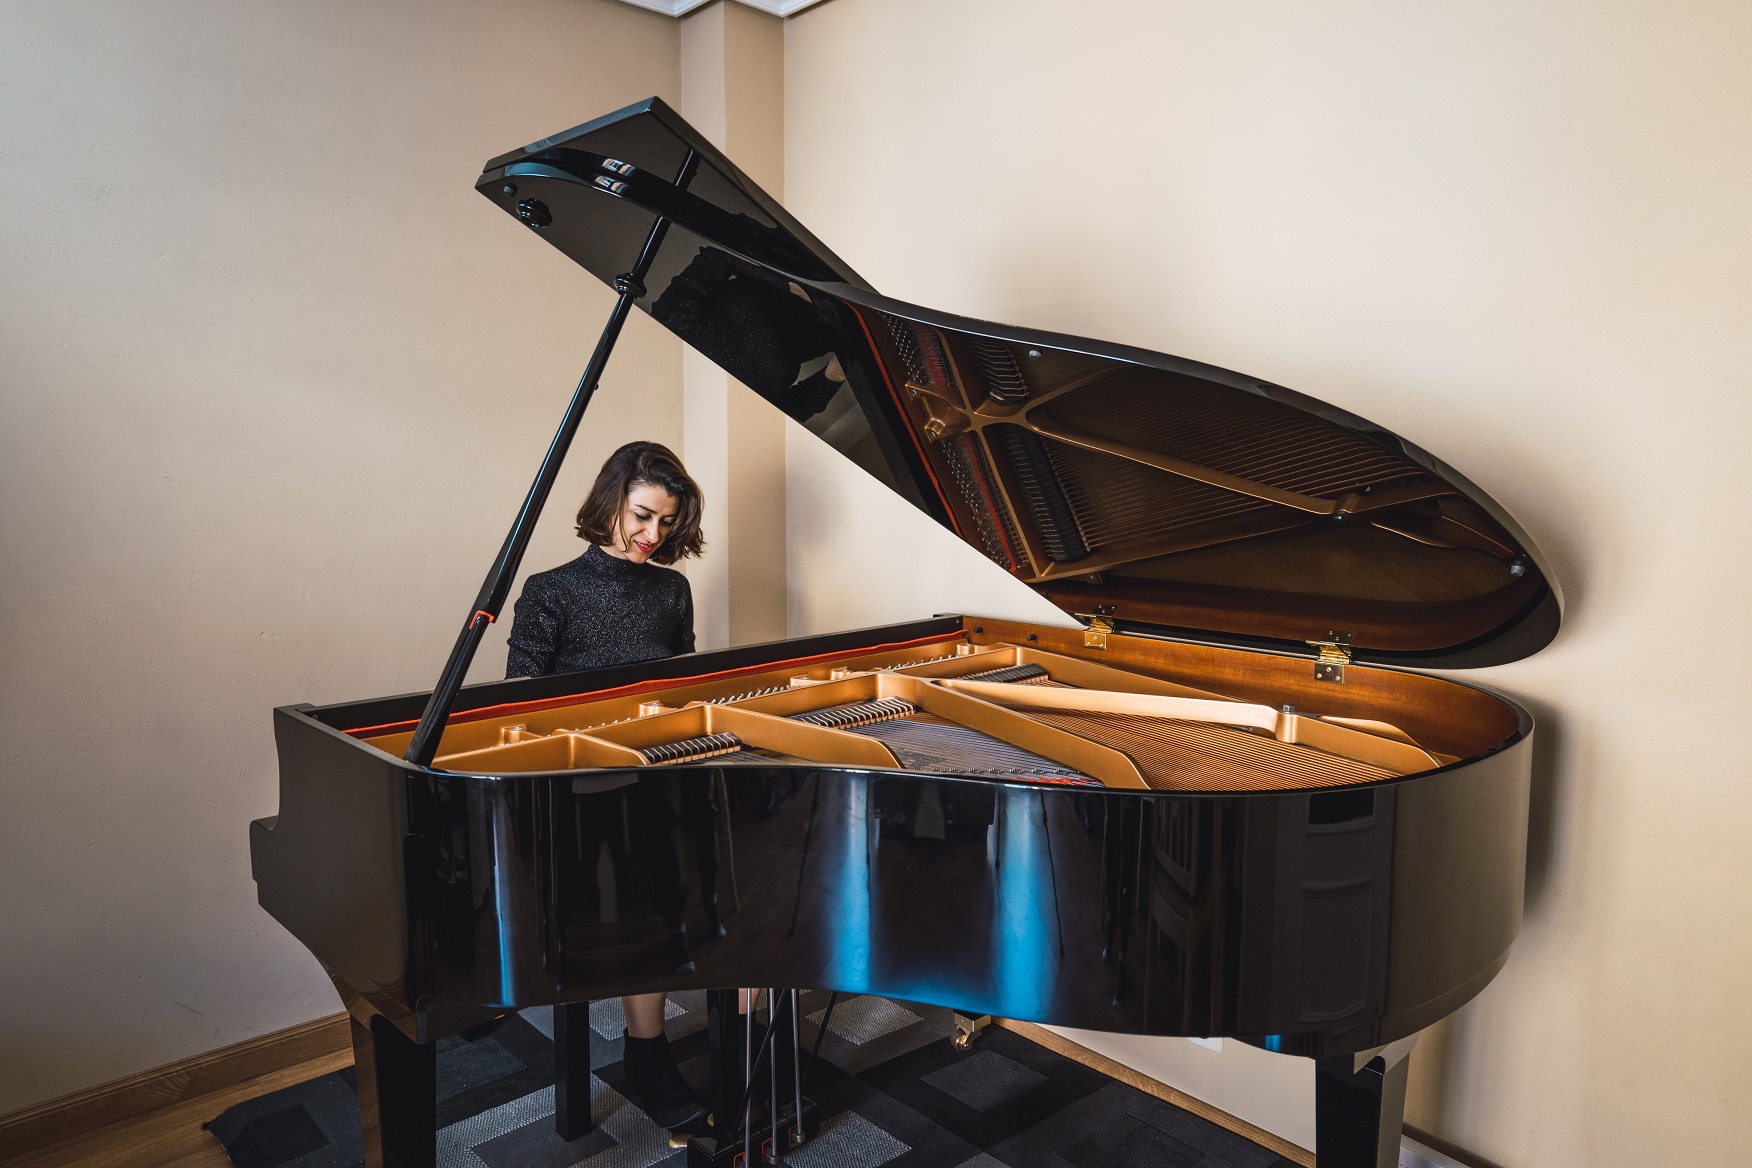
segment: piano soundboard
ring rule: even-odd
[[[452,725],[433,765],[453,772],[491,774],[704,763],[724,766],[822,764],[1081,786],[1178,791],[1318,788],[1371,782],[1441,766],[1454,756],[1428,752],[1390,722],[1322,717],[1285,705],[1275,710],[1192,686],[1021,645],[960,642],[858,657],[793,672],[773,668],[730,680],[698,681],[629,696],[594,698]],[[363,737],[372,746],[399,755],[408,731]]]

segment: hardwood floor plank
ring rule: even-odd
[[[0,1163],[0,1168],[229,1168],[230,1162],[216,1139],[200,1127],[234,1104],[352,1065],[350,1049],[307,1061],[171,1105],[149,1115],[122,1121]]]
[[[346,1013],[337,1013],[180,1061],[0,1117],[0,1163],[82,1134],[99,1125],[111,1126],[129,1118],[149,1115],[184,1101],[195,1099],[281,1068],[350,1049],[350,1032]]]
[[[1314,1168],[1315,1160],[1312,1152],[1171,1087],[1036,1024],[993,1018],[993,1024],[1012,1031],[1042,1046],[1237,1134],[1305,1168]]]

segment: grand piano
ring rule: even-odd
[[[589,1128],[586,1003],[626,993],[710,989],[716,1095],[711,1127],[689,1145],[692,1163],[733,1163],[771,1127],[780,1153],[813,1130],[800,1084],[763,1099],[737,987],[774,987],[766,1011],[783,1023],[798,986],[950,1006],[971,1038],[986,1016],[1141,1035],[1225,1036],[1316,1064],[1320,1168],[1396,1164],[1407,1064],[1417,1034],[1475,997],[1504,964],[1521,920],[1533,721],[1514,701],[1417,668],[1487,666],[1535,653],[1556,635],[1561,599],[1531,540],[1487,494],[1412,442],[1303,394],[1209,365],[1126,346],[956,317],[882,297],[657,98],[490,160],[476,185],[486,199],[620,293],[608,326],[433,692],[276,710],[280,813],[250,825],[259,902],[323,963],[352,1015],[369,1164],[432,1165],[434,1042],[524,1006],[556,1007],[556,1122],[567,1135]],[[1079,619],[1077,628],[952,615],[561,676],[461,686],[480,636],[502,608],[532,527],[627,315],[639,307],[1007,573]]]

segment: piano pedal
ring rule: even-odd
[[[820,1113],[818,1105],[806,1096],[803,1100],[803,1115],[801,1124],[795,1122],[794,1108],[788,1105],[781,1110],[779,1118],[786,1147],[777,1159],[773,1158],[770,1116],[763,1117],[757,1112],[756,1125],[760,1135],[759,1150],[755,1153],[756,1165],[745,1164],[742,1139],[738,1137],[722,1142],[710,1135],[696,1135],[684,1142],[687,1149],[686,1168],[749,1168],[780,1163],[783,1157],[820,1133]]]

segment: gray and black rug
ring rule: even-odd
[[[1291,1163],[1243,1138],[1006,1031],[989,1027],[969,1053],[953,1049],[949,1011],[872,997],[842,998],[832,1016],[808,1090],[824,1116],[820,1135],[788,1156],[792,1168],[1288,1168]],[[666,1134],[623,1097],[620,1067],[623,1020],[617,1000],[591,1004],[594,1132],[570,1144],[559,1139],[553,1128],[551,1014],[531,1009],[470,1042],[454,1036],[439,1045],[439,1164],[452,1168],[683,1168],[686,1152],[669,1149]],[[362,1163],[356,1090],[350,1068],[237,1105],[207,1125],[239,1168],[354,1168]],[[671,996],[669,1032],[684,1074],[703,1087],[706,1065],[704,994]],[[825,992],[802,995],[803,1041],[813,1043],[827,999]]]

